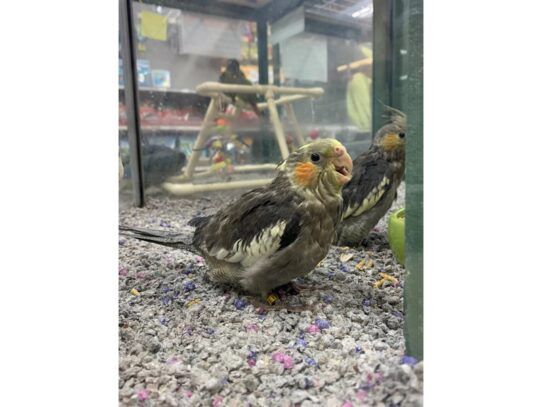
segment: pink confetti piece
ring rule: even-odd
[[[222,397],[218,396],[213,399],[212,404],[213,407],[217,407],[221,405],[222,403]]]
[[[307,328],[307,332],[312,334],[321,332],[320,331],[320,329],[317,325],[313,324]]]
[[[281,363],[284,361],[285,354],[282,352],[277,352],[272,355],[272,359]]]
[[[144,279],[146,276],[147,275],[143,272],[137,272],[136,275],[137,278],[140,279]]]
[[[149,396],[147,390],[143,389],[139,391],[138,390],[137,397],[138,395],[138,400],[143,401],[147,400]]]
[[[252,323],[247,325],[246,326],[245,328],[247,332],[258,332],[258,326],[256,324]]]
[[[349,401],[345,401],[343,405],[341,406],[344,407],[353,407],[353,404]]]
[[[291,356],[287,355],[285,355],[282,363],[285,369],[290,369],[294,366],[293,359]]]
[[[128,271],[124,268],[120,268],[118,274],[121,276],[126,276],[128,275]]]
[[[364,401],[366,399],[367,395],[367,393],[365,391],[361,390],[359,390],[356,394],[357,399],[361,401]]]
[[[247,362],[250,367],[252,367],[256,365],[256,359],[250,358]]]
[[[186,391],[188,392],[185,392],[185,396],[188,398],[191,398],[193,394],[194,393],[190,391]]]

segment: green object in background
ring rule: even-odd
[[[347,89],[347,110],[348,116],[351,122],[358,127],[361,132],[370,132],[372,124],[371,107],[371,100],[372,80],[363,74],[361,73],[355,73],[348,84]]]
[[[404,266],[405,260],[405,210],[406,209],[402,208],[392,213],[389,219],[388,226],[388,239],[390,247],[399,263]]]

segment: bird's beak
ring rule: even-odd
[[[351,157],[343,146],[338,146],[334,148],[335,150],[335,158],[332,159],[332,162],[335,168],[335,173],[338,181],[341,186],[347,183],[351,180],[352,176],[353,163]]]

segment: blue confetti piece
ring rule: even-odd
[[[365,299],[362,301],[362,305],[365,306],[370,306],[371,302],[369,299]]]
[[[411,356],[410,356],[404,355],[401,360],[401,364],[406,364],[411,366],[416,364],[417,363],[417,359]]]
[[[194,290],[196,287],[193,281],[187,281],[183,284],[184,290],[185,292],[189,292]]]
[[[263,321],[264,320],[266,319],[266,315],[264,314],[262,314],[258,316],[258,319]]]
[[[166,325],[167,323],[167,321],[165,317],[161,316],[160,315],[159,320],[160,324],[162,325]]]
[[[308,345],[309,344],[305,341],[304,337],[301,337],[296,340],[296,345],[303,347],[307,347]]]
[[[335,273],[333,272],[329,272],[328,271],[327,276],[329,279],[333,279],[335,275]]]
[[[249,359],[256,359],[257,357],[257,352],[253,351],[249,351],[248,356]]]
[[[356,345],[355,350],[356,353],[360,353],[362,351],[361,347],[360,347]]]
[[[167,292],[171,291],[171,288],[167,287],[163,287],[162,290],[163,293],[167,293]]]
[[[188,263],[182,273],[185,274],[189,274],[193,273],[194,269],[194,265],[191,263]]]
[[[213,328],[209,327],[206,330],[206,332],[210,335],[214,334],[215,330]]]
[[[171,299],[170,297],[166,295],[167,296],[163,296],[161,300],[162,300],[163,305],[167,305],[166,306],[171,304]]]
[[[345,272],[346,273],[350,271],[348,266],[344,264],[340,264],[339,269],[341,272]]]
[[[239,298],[234,300],[233,304],[237,310],[243,310],[247,305],[247,304],[243,299],[239,299]]]
[[[307,357],[305,360],[307,364],[309,364],[311,366],[316,366],[317,364],[317,363],[313,358]]]
[[[324,294],[323,301],[327,304],[331,304],[333,301],[333,297],[331,295],[327,294],[325,296]]]
[[[330,323],[326,320],[322,319],[316,319],[315,323],[321,330],[326,329],[330,327]]]

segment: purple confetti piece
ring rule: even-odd
[[[406,364],[412,366],[416,364],[417,363],[417,359],[411,356],[410,356],[404,355],[401,360],[401,364]]]
[[[242,299],[237,298],[237,299],[234,300],[233,304],[237,310],[243,310],[247,305],[247,303]]]
[[[166,306],[171,304],[171,297],[170,297],[166,295],[167,296],[163,296],[161,300],[162,300],[163,305],[167,305]]]
[[[317,364],[317,362],[312,358],[308,357],[306,358],[305,359],[306,363],[310,365],[311,366],[316,366]]]
[[[192,263],[188,263],[185,268],[182,272],[184,274],[191,274],[194,270],[194,265]]]
[[[347,266],[344,264],[340,264],[339,266],[339,270],[342,272],[346,273],[350,271],[348,266]]]
[[[122,246],[125,244],[125,240],[123,239],[119,239],[118,243],[121,247]]]
[[[307,347],[308,345],[309,344],[305,341],[304,337],[301,337],[296,340],[296,345],[303,347]]]
[[[137,272],[136,274],[136,278],[140,279],[144,279],[146,278],[146,274],[143,272]]]
[[[194,290],[196,287],[196,286],[193,281],[187,281],[183,284],[184,290],[185,292],[189,292]]]
[[[121,276],[126,276],[128,275],[128,271],[124,268],[120,268],[118,274]]]
[[[404,318],[402,313],[398,311],[393,311],[392,314],[397,317],[397,318],[402,320]]]
[[[323,301],[327,304],[331,304],[333,301],[333,297],[330,295],[326,294],[325,296],[324,294]]]
[[[315,323],[318,327],[321,330],[326,329],[330,327],[330,323],[326,320],[322,319],[316,319]]]
[[[253,351],[249,351],[248,358],[253,359],[255,359],[257,356],[257,352]]]

